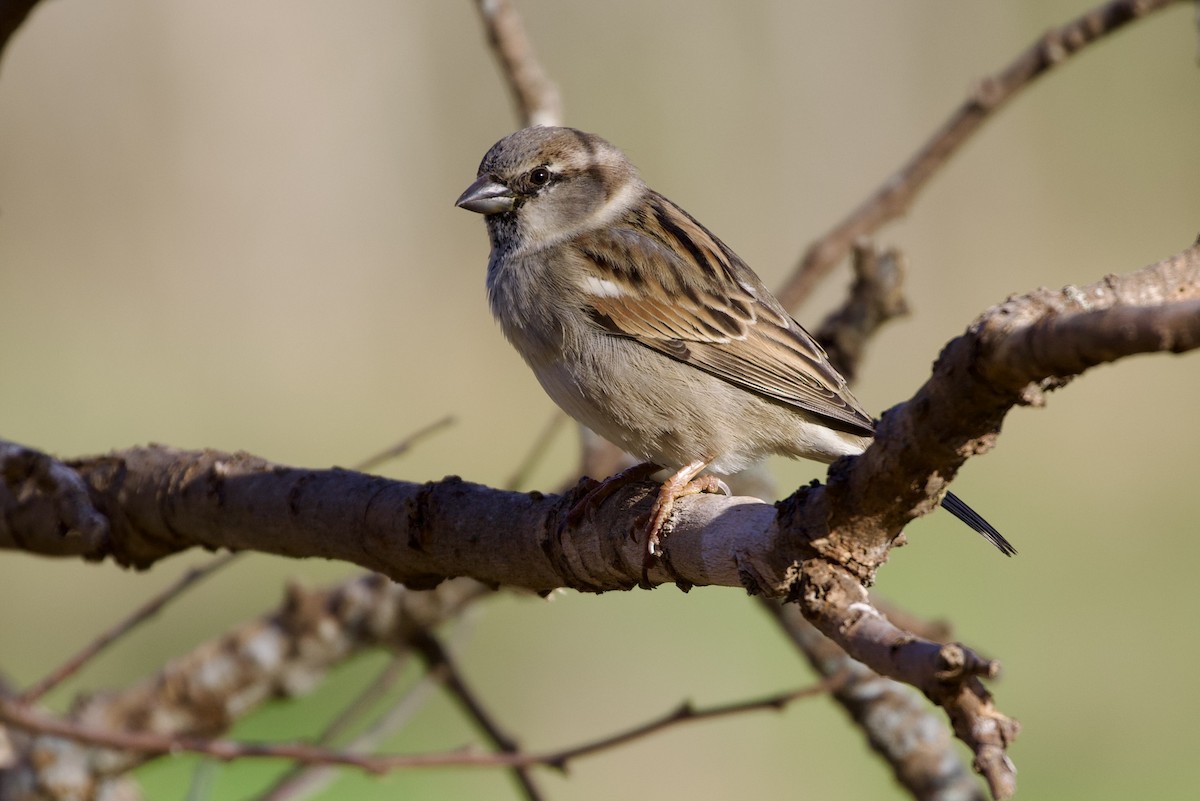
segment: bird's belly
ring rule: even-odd
[[[765,456],[775,453],[827,462],[842,456],[861,452],[869,440],[833,431],[802,411],[758,396],[741,388],[630,341],[607,337],[601,346],[594,342],[577,354],[561,353],[540,363],[529,362],[546,392],[570,416],[636,457],[668,467],[678,467],[698,459],[711,460],[713,472],[726,474],[742,470]]]

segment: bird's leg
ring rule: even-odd
[[[567,515],[566,522],[568,526],[575,526],[589,513],[596,509],[616,491],[627,484],[647,479],[662,467],[649,462],[644,462],[621,471],[601,481],[572,506]]]
[[[641,586],[650,587],[648,572],[655,559],[661,552],[662,529],[669,518],[677,499],[702,492],[729,494],[729,489],[722,481],[711,475],[697,477],[708,465],[711,460],[701,459],[685,465],[663,483],[650,513],[646,527],[646,545],[644,554]]]

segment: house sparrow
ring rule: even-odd
[[[599,136],[565,127],[531,127],[502,138],[484,156],[475,179],[455,205],[484,215],[491,244],[486,284],[492,313],[552,399],[572,417],[648,464],[632,473],[643,477],[659,467],[677,471],[661,487],[647,525],[647,564],[657,550],[660,531],[679,496],[724,487],[711,473],[730,475],[773,453],[825,462],[863,452],[874,436],[873,419],[855,399],[821,347],[788,313],[740,257],[680,207],[648,187],[623,153]],[[960,499],[947,492],[941,504],[1009,556],[1014,547]]]

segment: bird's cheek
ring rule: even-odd
[[[564,231],[563,221],[555,208],[546,204],[539,201],[526,202],[520,209],[518,217],[523,239],[527,242],[537,244],[543,244],[560,237]]]

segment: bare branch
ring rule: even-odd
[[[828,486],[806,488],[774,509],[754,499],[702,496],[684,500],[652,577],[682,584],[739,584],[759,593],[792,597],[819,630],[872,670],[916,687],[945,709],[998,799],[1012,795],[1015,776],[1005,751],[1019,727],[995,708],[979,677],[994,677],[999,666],[962,646],[926,641],[894,626],[873,607],[864,590],[906,521],[930,509],[964,459],[988,449],[1004,416],[1012,406],[1041,402],[1041,392],[1091,366],[1139,352],[1200,349],[1200,245],[1172,259],[1094,284],[1015,297],[987,311],[966,333],[947,345],[929,381],[914,398],[885,415],[875,445],[859,457],[833,465]],[[351,560],[423,587],[464,572],[485,580],[543,590],[565,585],[588,591],[629,588],[640,578],[641,544],[630,538],[656,487],[648,483],[615,493],[593,519],[567,531],[561,522],[575,498],[503,493],[453,480],[419,486],[340,471],[307,471],[275,466],[243,454],[189,453],[157,447],[73,463],[112,525],[111,537],[97,550],[64,549],[73,539],[25,537],[0,516],[0,546],[31,548],[29,544],[142,566],[184,546],[226,547]],[[126,746],[141,750],[199,748],[223,758],[263,754],[313,761],[329,758],[307,746],[258,748],[173,739],[164,745],[132,733]],[[24,494],[19,517],[39,532],[38,513],[57,520],[54,498]],[[125,725],[92,726],[85,718],[72,736],[112,746],[101,733],[136,729]],[[435,755],[389,762],[384,766],[463,764],[461,756]],[[4,713],[11,722],[29,726],[41,719],[28,706],[8,704]],[[534,764],[535,756],[470,756],[472,764]],[[343,763],[377,767],[386,763],[348,755]],[[0,507],[17,505],[6,493]]]
[[[478,583],[467,581],[445,583],[434,592],[414,592],[378,576],[366,575],[325,591],[306,591],[294,586],[279,612],[254,620],[170,663],[151,679],[126,689],[92,695],[75,706],[67,719],[54,718],[14,698],[0,698],[0,714],[19,758],[17,766],[0,773],[0,798],[10,798],[8,791],[34,780],[34,774],[59,776],[58,798],[102,797],[96,783],[124,772],[150,757],[183,749],[225,759],[252,753],[291,757],[310,763],[318,750],[310,746],[246,746],[210,740],[238,719],[273,697],[299,695],[311,689],[330,667],[367,648],[385,646],[401,652],[414,635],[460,613],[463,607],[487,593]],[[86,744],[111,749],[99,758]]]
[[[794,598],[799,601],[803,614],[824,634],[876,673],[914,686],[949,714],[956,736],[970,747],[975,755],[975,768],[986,778],[994,798],[1007,800],[1015,791],[1015,769],[1005,751],[1020,729],[1018,724],[995,709],[990,695],[979,679],[998,676],[999,665],[956,643],[940,644],[924,640],[894,626],[871,605],[864,586],[846,570],[814,558],[800,568]]]
[[[927,183],[990,118],[1013,97],[1037,79],[1087,46],[1139,19],[1174,4],[1177,0],[1117,0],[1091,10],[1066,25],[1049,31],[1001,71],[980,81],[972,93],[937,132],[895,173],[887,178],[875,193],[809,247],[796,269],[776,295],[786,308],[795,309],[801,305],[819,281],[845,257],[856,241],[873,233],[888,222],[904,215]]]
[[[483,753],[469,749],[421,754],[371,755],[342,751],[301,743],[262,744],[153,733],[96,726],[88,723],[53,718],[24,705],[0,698],[0,719],[24,731],[64,738],[80,743],[139,754],[143,758],[181,752],[192,752],[223,760],[250,758],[287,759],[306,764],[341,765],[378,773],[404,768],[487,767],[522,767],[547,766],[563,769],[568,762],[631,742],[682,724],[761,711],[778,711],[798,700],[815,697],[836,686],[839,679],[823,681],[814,686],[735,703],[699,708],[684,704],[672,711],[621,732],[574,747],[541,753],[509,752]],[[0,796],[4,792],[6,776],[0,776]]]
[[[395,444],[355,465],[354,469],[360,472],[366,472],[404,454],[421,440],[455,423],[454,416],[446,416],[416,431]]]
[[[505,482],[504,487],[510,490],[518,490],[525,484],[536,465],[544,458],[554,437],[567,421],[567,416],[560,411],[556,410],[530,446],[526,454]]]
[[[848,656],[846,652],[807,621],[796,604],[781,604],[769,599],[760,599],[760,606],[768,612],[816,670],[824,676],[842,675],[844,681],[832,690],[833,697],[863,730],[871,746],[890,766],[896,779],[917,801],[982,801],[985,795],[981,786],[957,756],[953,740],[926,700],[898,682],[884,677]]]
[[[493,746],[503,753],[515,754],[521,751],[519,743],[502,729],[476,693],[471,689],[446,648],[431,632],[422,632],[412,640],[412,645],[422,656],[429,670],[441,672],[445,677],[446,688],[451,692]],[[539,801],[544,797],[527,766],[513,766],[513,776],[524,796],[531,801]]]
[[[833,365],[851,384],[856,380],[858,367],[868,343],[886,322],[907,315],[909,311],[903,288],[907,267],[906,260],[898,250],[879,251],[864,241],[855,246],[853,264],[855,280],[843,305],[830,314],[815,333],[817,339],[825,349]]]
[[[45,694],[81,669],[85,664],[126,634],[161,611],[165,606],[201,580],[222,569],[236,559],[239,554],[226,554],[209,561],[206,565],[190,569],[176,581],[142,605],[130,615],[102,634],[61,665],[20,695],[19,701],[24,704],[33,704],[42,698]]]
[[[71,541],[72,546],[86,549],[105,548],[109,522],[94,506],[87,486],[73,469],[42,453],[0,440],[0,474],[8,491],[7,495],[0,496],[3,521],[13,530],[25,531],[24,536],[37,541]],[[41,508],[29,520],[24,519],[33,498],[52,499],[51,508]]]
[[[113,527],[109,539],[88,545],[77,538],[44,535],[40,517],[56,518],[52,493],[22,497],[22,528],[13,528],[0,516],[0,547],[53,556],[81,556],[90,560],[112,559],[119,564],[141,569],[187,548],[252,550],[288,556],[317,556],[355,563],[417,588],[430,587],[452,575],[470,575],[488,583],[546,591],[566,585],[593,591],[632,587],[640,575],[641,549],[628,534],[640,529],[635,519],[648,508],[655,485],[646,482],[614,497],[604,505],[604,513],[567,532],[560,523],[575,500],[575,491],[564,496],[499,491],[450,478],[421,485],[341,470],[311,470],[283,467],[246,454],[177,450],[162,446],[145,446],[72,463],[96,494]],[[691,524],[676,527],[677,542],[684,543],[684,530],[724,539],[727,547],[747,537],[762,536],[775,516],[771,506],[744,498],[740,512],[699,502]],[[738,584],[736,565],[694,564],[679,562],[693,583]],[[12,503],[6,487],[0,485],[0,509]],[[748,538],[737,550],[749,548],[753,540]]]
[[[588,592],[631,588],[640,577],[641,547],[635,537],[655,484],[636,484],[613,495],[594,516],[569,529],[564,517],[587,482],[563,496],[501,492],[451,479],[419,485],[342,471],[285,468],[245,454],[179,451],[155,445],[73,463],[112,526],[111,537],[94,543],[57,535],[55,495],[31,490],[25,480],[0,495],[0,508],[17,510],[0,518],[0,546],[49,555],[77,555],[141,568],[189,547],[250,549],[290,556],[316,556],[353,562],[418,588],[432,586],[446,577],[468,575],[486,582],[546,591],[565,585]],[[795,563],[819,554],[868,582],[906,522],[931,510],[965,459],[989,448],[1009,408],[1041,401],[1041,392],[1091,366],[1140,352],[1189,350],[1200,346],[1200,249],[1193,247],[1179,256],[1125,276],[1112,276],[1090,286],[1038,291],[995,306],[945,349],[931,378],[912,400],[885,413],[875,444],[860,457],[835,463],[827,487],[808,488],[781,504],[779,522],[773,508],[753,499],[700,496],[683,501],[652,579],[690,585],[744,586],[768,595],[787,594]]]
[[[1042,402],[1042,392],[1089,367],[1134,353],[1153,351],[1181,352],[1200,347],[1200,245],[1180,255],[1125,276],[1112,276],[1087,287],[1037,292],[1014,298],[988,311],[963,335],[946,346],[931,378],[912,400],[885,414],[876,444],[857,460],[843,460],[832,467],[828,487],[811,489],[789,500],[781,514],[787,518],[791,502],[804,509],[789,525],[810,535],[828,524],[827,534],[811,542],[824,558],[805,561],[796,573],[791,596],[800,602],[805,617],[854,657],[875,671],[917,687],[949,713],[956,735],[974,750],[976,768],[985,776],[995,798],[1009,798],[1015,790],[1015,770],[1004,751],[1020,727],[996,709],[978,677],[994,675],[999,666],[958,645],[932,643],[895,627],[871,605],[864,589],[906,521],[926,511],[967,457],[988,450],[1004,416],[1015,405]]]
[[[779,711],[795,701],[822,695],[839,686],[844,677],[835,675],[822,681],[816,685],[760,698],[703,708],[694,707],[689,703],[685,703],[673,711],[622,732],[578,746],[542,755],[539,762],[564,769],[569,761],[639,739],[678,724],[744,714],[757,711]]]
[[[510,0],[477,0],[477,6],[486,29],[488,40],[498,59],[501,71],[508,82],[524,127],[539,125],[562,125],[563,115],[559,93],[536,57],[519,15]]]
[[[1006,413],[1015,405],[1042,405],[1045,391],[1059,386],[1088,368],[1137,353],[1156,352],[1180,353],[1200,347],[1200,246],[1193,246],[1179,255],[1127,275],[1108,277],[1088,286],[1039,291],[1011,298],[982,314],[963,335],[948,343],[935,365],[933,375],[911,400],[884,413],[875,444],[857,460],[844,460],[832,466],[827,491],[839,498],[831,504],[831,517],[818,519],[829,524],[830,536],[818,549],[842,565],[878,565],[892,539],[908,521],[930,510],[966,459],[991,449]],[[819,514],[821,488],[806,498],[808,512]],[[859,572],[866,579],[873,567]]]
[[[381,720],[351,741],[343,750],[358,753],[366,753],[376,749],[384,737],[398,730],[426,702],[436,684],[445,679],[444,670],[431,671],[384,714]],[[327,747],[355,719],[366,713],[400,678],[403,666],[408,663],[408,653],[394,657],[372,683],[366,687],[322,734],[316,744]],[[256,801],[281,801],[314,795],[338,777],[339,771],[335,766],[315,764],[298,764],[278,779],[274,785],[258,797]]]

